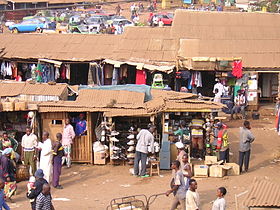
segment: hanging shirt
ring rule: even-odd
[[[144,70],[137,70],[136,73],[136,84],[140,85],[145,84],[146,84],[146,71]]]
[[[240,78],[242,77],[242,61],[234,61],[233,64],[232,69],[232,73],[235,77]]]

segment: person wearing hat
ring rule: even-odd
[[[15,166],[11,160],[10,157],[13,150],[12,148],[6,148],[2,153],[1,159],[0,172],[0,176],[3,181],[5,181],[5,188],[4,192],[7,199],[11,199],[16,190],[16,184],[15,173],[16,171]]]
[[[246,111],[245,113],[246,104],[246,99],[242,91],[243,90],[238,90],[237,94],[239,95],[235,96],[234,101],[234,106],[231,111],[231,119],[233,119],[233,114],[236,114],[241,112],[243,119],[247,118],[246,117]]]
[[[184,166],[183,162],[182,158],[183,160],[183,156],[187,154],[185,151],[185,147],[183,143],[181,142],[176,142],[175,145],[177,147],[178,151],[177,159],[175,160],[178,160],[180,163],[180,169]]]
[[[31,206],[32,210],[36,210],[36,199],[38,195],[42,192],[43,186],[44,184],[48,184],[47,180],[44,179],[44,173],[42,169],[38,169],[35,173],[35,176],[36,180],[34,186],[35,186],[31,191],[28,195],[27,193],[27,198],[31,199],[35,199],[33,200],[35,201],[31,202]]]

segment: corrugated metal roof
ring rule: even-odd
[[[165,109],[166,111],[179,110],[185,111],[192,110],[206,110],[219,109],[223,107],[223,106],[224,105],[213,102],[198,100],[167,100],[165,104]]]
[[[112,109],[114,110],[106,111],[105,110],[104,115],[108,117],[112,117],[125,116],[149,116],[153,113],[148,113],[146,109]]]
[[[0,82],[0,97],[7,97],[16,96],[21,94],[25,85],[25,83],[17,82],[10,83],[6,82]]]
[[[23,89],[21,94],[26,95],[43,95],[56,96],[60,96],[64,93],[66,92],[68,84],[62,84],[58,83],[54,85],[50,85],[46,83],[37,83],[33,84],[29,83],[25,83],[25,85]]]
[[[121,108],[140,108],[144,106],[144,98],[145,94],[143,93],[129,91],[111,90],[101,90],[87,89],[83,89],[79,91],[79,96],[78,96],[76,101],[80,106],[93,107]]]
[[[26,82],[10,82],[2,81],[4,82],[0,82],[0,96],[3,97],[7,96],[28,95],[35,95],[56,96],[60,96],[65,92],[67,88],[67,84],[59,84],[51,85],[44,83],[41,84],[37,83],[33,84]]]
[[[250,188],[249,191],[244,200],[244,205],[248,207],[280,207],[280,186],[267,180],[255,180],[253,184]]]

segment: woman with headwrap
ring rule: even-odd
[[[16,172],[14,163],[11,161],[10,157],[13,150],[12,148],[7,148],[2,152],[2,156],[0,158],[0,178],[2,178],[5,182],[4,192],[7,199],[11,199],[12,195],[15,193],[16,189],[16,183],[15,174]]]

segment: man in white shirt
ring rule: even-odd
[[[224,86],[220,81],[219,79],[216,79],[217,83],[215,84],[213,89],[213,93],[215,93],[215,90],[218,89],[218,93],[221,97],[224,93],[225,95],[225,90]]]
[[[214,202],[212,208],[212,210],[226,210],[226,202],[224,198],[225,194],[226,196],[227,191],[224,187],[220,187],[219,189],[218,187],[217,194],[217,198]]]
[[[48,181],[46,182],[50,183],[52,172],[51,174],[52,168],[52,143],[50,139],[49,138],[49,133],[47,132],[43,132],[43,137],[42,135],[43,143],[40,142],[38,147],[41,151],[40,160],[40,169],[42,169],[44,173],[44,178]]]
[[[186,194],[186,210],[199,210],[200,202],[199,195],[196,190],[197,190],[197,184],[196,180],[192,179],[190,179],[189,184],[189,188]]]
[[[246,109],[246,99],[244,95],[241,90],[238,90],[238,94],[239,95],[235,96],[234,101],[234,107],[232,108],[231,115],[231,119],[233,119],[233,114],[235,113],[239,113],[240,111],[244,119],[246,118],[245,107]]]
[[[150,126],[149,130],[145,129],[142,129],[139,133],[136,138],[137,140],[136,150],[134,164],[134,175],[143,177],[147,177],[149,175],[146,175],[146,164],[148,153],[148,147],[149,145],[151,149],[151,153],[154,153],[154,138],[153,133],[155,132],[156,128],[153,124],[152,126]],[[139,163],[141,159],[141,170],[139,175]]]
[[[22,137],[22,141],[21,143],[22,147],[22,151],[21,156],[22,154],[22,159],[24,162],[24,164],[31,168],[31,175],[35,175],[34,174],[36,170],[36,148],[38,143],[37,141],[37,137],[35,134],[31,133],[31,129],[32,128],[28,127],[26,129],[26,134]]]

